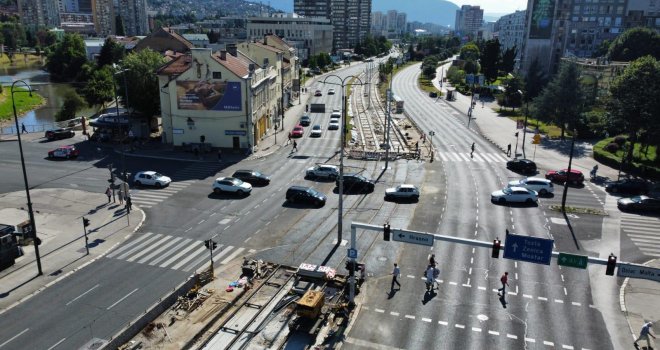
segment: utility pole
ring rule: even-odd
[[[573,129],[573,134],[571,146],[567,171],[567,176],[566,181],[564,184],[564,186],[562,198],[562,213],[565,213],[565,207],[567,196],[568,187],[571,179],[570,178],[572,162],[574,147],[575,140],[577,136],[577,130]]]

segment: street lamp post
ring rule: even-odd
[[[566,177],[566,181],[564,184],[564,186],[562,198],[562,203],[561,207],[562,209],[562,213],[565,213],[565,207],[567,196],[568,186],[570,182],[570,178],[572,162],[574,147],[575,140],[577,136],[577,130],[573,129],[573,134],[570,152],[569,156],[569,160]]]
[[[38,272],[37,277],[43,274],[39,250],[40,241],[37,235],[37,233],[33,210],[30,195],[28,182],[21,140],[21,131],[19,128],[17,112],[15,104],[14,93],[17,92],[26,92],[24,91],[14,91],[15,85],[20,82],[28,88],[28,92],[32,97],[32,87],[22,80],[18,80],[13,83],[12,84],[11,88],[12,104],[18,142],[23,176],[27,201],[28,211],[31,229],[34,237],[33,239]]]
[[[523,135],[522,146],[523,158],[526,159],[525,148],[526,131],[528,114],[529,113],[528,108],[528,103],[527,101],[527,106],[525,110],[524,124],[523,129]],[[518,90],[519,95],[520,93],[521,98],[525,97],[524,96],[523,92],[520,90]]]

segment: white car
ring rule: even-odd
[[[331,119],[328,126],[328,130],[338,130],[340,126],[339,121],[338,119]]]
[[[418,200],[420,195],[420,191],[415,185],[407,184],[403,184],[396,187],[390,188],[385,189],[385,200],[394,199],[407,199]]]
[[[330,116],[331,120],[333,119],[337,119],[341,118],[341,113],[338,111],[333,111]]]
[[[322,135],[322,129],[320,125],[314,125],[310,133],[310,137],[321,137]]]
[[[135,186],[142,186],[144,185],[149,186],[153,186],[157,188],[167,187],[171,182],[171,178],[161,174],[154,171],[141,171],[136,173],[133,180]]]
[[[504,203],[510,202],[527,203],[531,204],[537,202],[538,198],[537,192],[521,187],[508,187],[501,190],[493,192],[491,195],[491,202]]]
[[[508,187],[522,187],[531,190],[536,191],[539,195],[543,196],[554,192],[554,187],[552,181],[544,178],[533,177],[530,177],[519,180],[511,181],[508,183]]]
[[[328,95],[333,95],[335,94],[335,90],[334,88],[330,88],[328,91]]]
[[[252,185],[239,179],[231,177],[221,177],[216,179],[213,183],[212,187],[214,193],[219,194],[223,192],[227,192],[234,193],[242,195],[246,195],[250,193],[252,189]]]
[[[324,178],[334,180],[339,177],[339,170],[337,166],[324,164],[320,164],[313,167],[308,168],[306,171],[306,177],[313,178]]]
[[[337,107],[333,108],[332,112],[337,112],[337,113],[341,112],[341,109]]]

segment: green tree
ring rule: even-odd
[[[534,59],[530,65],[527,71],[524,88],[525,94],[525,101],[528,102],[532,100],[538,96],[541,92],[547,83],[545,76],[540,66],[538,59]]]
[[[20,23],[12,22],[6,22],[4,23],[0,23],[0,32],[4,38],[4,45],[11,51],[15,51],[26,44],[26,37],[25,32],[23,28]]]
[[[634,61],[624,70],[623,74],[615,78],[610,87],[611,97],[608,104],[610,111],[609,117],[611,122],[623,126],[628,134],[628,139],[632,147],[628,147],[627,161],[632,162],[634,146],[640,135],[646,131],[657,131],[660,126],[658,112],[660,108],[660,63],[654,57],[645,56]]]
[[[468,61],[474,61],[478,60],[480,56],[480,52],[478,47],[474,42],[470,42],[463,46],[460,50],[460,56],[459,54],[460,59]]]
[[[125,30],[123,20],[120,15],[117,15],[115,19],[116,31],[116,35],[119,36],[125,36]]]
[[[596,58],[605,56],[608,54],[610,47],[612,43],[611,41],[606,39],[601,42],[598,46],[592,53],[592,58]]]
[[[534,106],[538,114],[539,118],[553,122],[561,128],[561,138],[564,140],[567,123],[570,130],[574,128],[584,108],[584,93],[579,81],[579,71],[577,65],[571,62],[564,62],[560,67],[559,73],[555,76],[541,93],[534,101]]]
[[[503,94],[504,100],[504,106],[511,107],[515,111],[515,107],[520,107],[522,103],[522,96],[521,94],[523,86],[522,80],[517,76],[515,75],[505,80],[504,85],[505,90]]]
[[[660,34],[656,31],[652,29],[643,27],[636,27],[628,30],[616,38],[610,46],[608,55],[611,60],[618,61],[632,61],[643,56],[648,55],[653,56],[656,60],[660,60]]]
[[[124,46],[115,41],[112,37],[107,37],[101,49],[99,56],[97,60],[97,66],[102,67],[106,65],[112,65],[113,63],[117,63],[123,58],[125,53]]]
[[[506,49],[502,55],[500,69],[504,73],[513,73],[515,66],[515,61],[517,54],[517,47],[513,45],[513,47]]]
[[[64,101],[63,105],[60,110],[56,113],[55,118],[56,121],[61,121],[68,120],[74,118],[76,113],[86,105],[85,100],[79,95],[75,91],[69,90],[64,96]]]
[[[123,97],[127,95],[129,96],[128,104],[123,101],[129,108],[141,113],[147,118],[151,118],[154,115],[158,114],[160,109],[160,101],[158,79],[154,72],[166,62],[160,53],[147,49],[127,55],[123,61],[122,69],[127,70],[122,73],[126,79],[126,87],[128,91],[124,91],[124,85],[123,76],[117,75],[119,90],[121,91],[119,95]]]
[[[480,70],[480,66],[477,62],[472,60],[469,60],[465,62],[464,69],[465,73],[470,74],[478,74]]]
[[[497,80],[499,68],[501,65],[501,59],[500,44],[498,39],[493,39],[485,42],[483,51],[481,51],[480,60],[479,62],[481,67],[481,70],[485,77],[486,83],[491,83]]]
[[[89,106],[101,106],[108,102],[112,101],[114,98],[114,90],[113,71],[111,67],[107,65],[100,68],[91,70],[91,73],[86,83],[81,92],[85,100]]]
[[[83,65],[86,61],[86,53],[84,41],[80,35],[76,34],[65,34],[63,40],[55,45],[54,50],[49,53],[46,67],[56,81],[68,81],[75,80],[78,75],[81,71]]]

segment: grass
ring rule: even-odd
[[[656,167],[657,163],[657,146],[653,145],[645,146],[643,150],[641,144],[636,143],[633,152],[633,165],[644,165],[648,167]],[[598,151],[603,155],[619,163],[628,150],[620,149],[613,153],[605,150],[606,146],[614,141],[615,137],[611,137],[599,141],[594,147],[594,152]],[[630,144],[626,142],[626,147],[630,147]]]
[[[555,125],[543,122],[531,117],[527,117],[527,124],[528,128],[533,129],[538,128],[540,133],[545,134],[549,139],[559,138],[561,135],[561,128]],[[492,110],[499,114],[498,115],[507,117],[510,119],[515,121],[522,120],[524,121],[524,116],[520,108],[515,110],[515,111],[507,109],[500,109],[499,107]],[[565,137],[570,137],[571,134],[569,130],[565,130]]]
[[[386,97],[386,92],[389,87],[389,81],[384,81],[379,84],[378,89],[379,95],[381,98],[381,100],[385,101]],[[397,72],[408,67],[409,66],[417,63],[419,62],[413,61],[409,61],[404,64],[399,66],[395,66],[392,73],[392,77],[397,74]]]
[[[37,93],[33,93],[31,97],[27,92],[27,90],[18,88],[14,90],[14,95],[17,112],[18,115],[21,115],[36,108],[44,103],[44,98]],[[3,91],[0,95],[0,121],[8,120],[13,118],[13,111],[10,87],[3,87]]]
[[[20,68],[38,65],[41,64],[40,57],[30,54],[27,55],[27,62],[23,53],[19,53],[14,55],[13,65],[10,66]],[[10,62],[8,56],[5,54],[0,56],[0,66],[9,66]]]
[[[434,92],[438,93],[438,97],[442,95],[441,91],[436,88],[435,87],[432,82],[432,81],[427,78],[422,74],[420,74],[418,78],[418,84],[421,89],[426,92]]]
[[[599,215],[603,216],[607,216],[608,214],[604,211],[599,209],[591,208],[584,208],[578,207],[566,206],[565,209],[566,209],[566,213],[583,214]],[[561,212],[561,205],[550,205],[550,209],[554,211]]]

